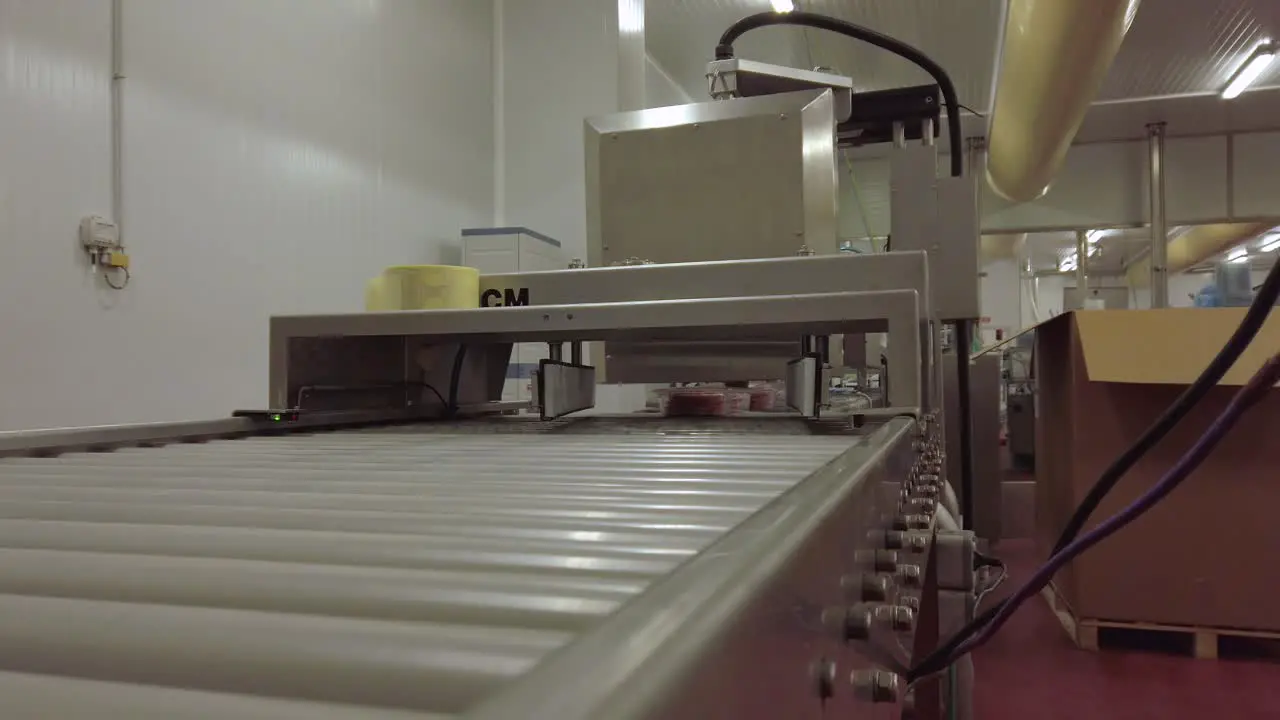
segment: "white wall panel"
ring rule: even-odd
[[[273,313],[357,310],[365,280],[389,263],[458,261],[458,228],[487,223],[493,211],[491,4],[464,0],[354,2],[350,0],[124,0],[124,181],[126,240],[134,258],[132,284],[115,294],[91,279],[74,243],[80,216],[110,213],[110,0],[4,0],[0,5],[0,229],[8,261],[0,270],[0,301],[23,314],[6,313],[6,349],[0,353],[0,428],[170,420],[224,415],[236,407],[261,406],[266,396],[267,318]]]
[[[1227,140],[1225,136],[1190,138],[1170,138],[1165,141],[1165,157],[1166,175],[1165,186],[1167,222],[1170,226],[1226,217],[1230,214],[1228,203],[1228,181]]]
[[[503,50],[503,125],[506,149],[504,187],[506,224],[527,227],[560,240],[569,257],[586,257],[585,177],[584,162],[584,118],[619,110],[619,47],[617,3],[594,0],[502,0],[505,43]]]
[[[646,106],[651,108],[662,107],[691,103],[696,101],[671,76],[671,75],[650,56],[646,54],[645,102]],[[698,103],[710,98],[697,98]]]
[[[1280,216],[1280,137],[1280,133],[1253,133],[1236,135],[1233,140],[1234,184],[1234,212],[1236,217],[1249,217]]]

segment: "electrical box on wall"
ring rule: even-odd
[[[118,226],[114,223],[99,216],[89,216],[82,219],[80,229],[81,243],[88,251],[114,249],[120,247]]]
[[[462,230],[463,264],[478,269],[482,275],[518,273],[565,269],[569,265],[559,241],[527,228],[519,227],[475,228]],[[530,386],[531,374],[548,355],[546,345],[525,343],[514,347],[503,394],[503,401],[526,401],[530,399]],[[480,298],[481,307],[528,304],[527,293],[522,296],[519,288],[510,288],[506,293],[494,295],[487,294]]]

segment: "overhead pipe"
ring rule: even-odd
[[[1165,249],[1166,269],[1168,275],[1179,273],[1241,244],[1252,240],[1272,227],[1271,223],[1220,223],[1192,227],[1168,241]],[[1148,255],[1126,267],[1127,279],[1130,287],[1150,287],[1152,260]]]
[[[987,179],[991,187],[999,196],[1014,202],[1027,202],[1043,195],[1063,163],[1068,150],[1116,54],[1136,12],[1140,0],[1011,0],[1007,15],[988,145]]]

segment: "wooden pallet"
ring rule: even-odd
[[[1073,643],[1081,649],[1096,652],[1102,649],[1120,649],[1153,650],[1188,654],[1199,659],[1216,659],[1222,654],[1255,658],[1280,659],[1280,632],[1276,632],[1168,625],[1149,623],[1087,619],[1078,619],[1053,586],[1049,584],[1041,593]]]

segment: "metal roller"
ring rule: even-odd
[[[146,488],[178,488],[186,486],[210,486],[225,489],[279,491],[318,490],[341,493],[360,492],[393,495],[431,492],[443,494],[460,492],[448,476],[438,477],[428,471],[370,472],[376,479],[355,479],[324,471],[295,471],[287,473],[258,468],[252,474],[226,473],[220,477],[202,473],[187,475],[168,467],[142,468],[108,468],[100,475],[87,476],[73,469],[38,466],[7,474],[0,481],[7,485],[39,484],[86,487],[105,486]],[[739,481],[677,476],[629,479],[609,478],[579,478],[542,479],[531,488],[527,472],[522,475],[494,478],[468,472],[465,490],[473,493],[483,490],[513,494],[587,493],[614,496],[624,499],[671,496],[721,498],[728,500],[768,498],[789,487],[788,483],[771,480]]]
[[[364,481],[278,481],[249,478],[224,478],[140,477],[131,471],[114,470],[100,478],[71,478],[59,476],[20,475],[7,477],[0,483],[0,489],[21,491],[26,489],[41,488],[104,490],[144,490],[150,492],[176,493],[188,491],[300,493],[309,494],[362,494],[380,497],[424,498],[436,503],[470,502],[479,495],[497,494],[502,500],[540,502],[591,502],[604,504],[646,502],[660,503],[667,506],[686,503],[693,508],[708,507],[736,509],[756,507],[774,497],[787,486],[780,484],[770,489],[748,491],[705,488],[644,488],[606,487],[591,483],[536,483],[510,481],[501,483],[467,482],[465,488],[448,483]]]
[[[202,557],[353,566],[508,571],[533,571],[559,574],[649,578],[664,574],[691,555],[692,551],[654,551],[626,546],[594,547],[580,543],[545,543],[481,542],[471,538],[425,538],[421,536],[268,530],[260,529],[10,520],[0,523],[0,547],[171,556]]]
[[[102,718],[126,718],[133,720],[286,720],[397,720],[445,720],[445,715],[285,700],[48,676],[0,672],[0,695],[3,699],[3,713],[6,720],[98,720]]]
[[[517,514],[540,514],[559,516],[576,511],[591,513],[604,511],[663,512],[696,518],[741,518],[760,506],[764,501],[723,504],[708,502],[690,503],[668,500],[643,501],[633,500],[617,500],[596,496],[578,496],[506,497],[496,493],[476,492],[470,495],[436,496],[394,496],[350,493],[241,491],[191,488],[159,490],[108,487],[70,488],[51,486],[11,486],[0,489],[0,497],[15,499],[60,501],[79,500],[114,502],[139,502],[266,507],[292,507],[326,509],[356,509],[380,511],[428,510],[461,507],[496,511],[515,510]]]
[[[0,670],[79,677],[90,679],[449,713],[459,712],[504,682],[528,670],[542,655],[564,644],[571,636],[560,632],[419,623],[400,623],[241,611],[0,595],[0,659]]]
[[[34,550],[0,549],[0,594],[7,594],[249,610],[345,617],[578,631],[610,612],[645,588],[644,582],[505,573],[473,573],[275,563],[255,561]]]
[[[0,500],[0,519],[56,520],[117,523],[238,527],[368,533],[411,534],[447,533],[467,537],[505,538],[511,540],[580,540],[587,538],[596,543],[641,545],[655,541],[672,543],[689,542],[700,545],[728,530],[732,522],[682,522],[659,513],[622,520],[603,520],[588,518],[506,518],[499,524],[486,524],[483,517],[467,511],[414,513],[308,509],[198,506],[166,504]]]

